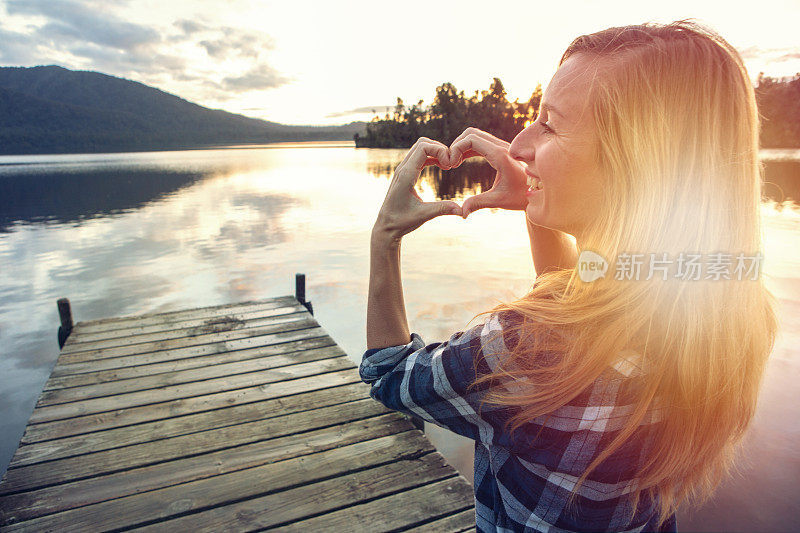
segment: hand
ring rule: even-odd
[[[443,144],[427,138],[421,137],[412,147],[402,162],[397,166],[373,230],[373,234],[378,233],[395,241],[430,220],[441,215],[462,215],[462,207],[452,201],[423,202],[414,188],[422,170],[426,166],[434,164],[445,170],[450,169],[450,157],[448,148]]]
[[[450,168],[454,168],[460,165],[464,159],[474,156],[482,156],[497,172],[492,186],[490,190],[466,199],[462,208],[462,217],[466,218],[470,213],[479,209],[494,207],[512,210],[525,210],[527,206],[527,177],[524,166],[509,155],[510,144],[488,133],[475,128],[467,128],[451,145],[449,150],[450,160]]]

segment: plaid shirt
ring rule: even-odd
[[[652,531],[656,503],[643,493],[633,520],[629,522],[631,503],[626,495],[636,481],[636,473],[643,450],[642,438],[630,440],[598,466],[580,487],[573,507],[565,508],[568,496],[582,473],[605,446],[614,438],[632,409],[631,389],[639,372],[634,355],[624,356],[603,375],[612,379],[598,381],[567,404],[548,415],[533,419],[517,430],[512,437],[503,426],[514,412],[511,408],[482,405],[479,415],[478,407],[488,388],[465,388],[477,378],[473,360],[479,347],[484,348],[476,371],[482,376],[497,367],[499,354],[507,353],[516,341],[515,335],[502,329],[518,317],[509,312],[491,315],[484,323],[455,334],[446,342],[425,345],[419,335],[413,333],[409,344],[365,351],[359,368],[361,379],[371,385],[370,395],[387,407],[419,418],[475,440],[474,481],[476,525],[478,531],[566,532],[571,531]],[[651,424],[658,421],[651,411],[641,424]],[[674,518],[661,531],[676,531]],[[507,381],[501,385],[507,388],[525,386]],[[538,440],[531,442],[540,430]]]

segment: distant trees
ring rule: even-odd
[[[380,119],[376,117],[366,125],[366,135],[354,137],[357,147],[403,148],[410,147],[420,136],[429,137],[449,145],[467,126],[477,127],[509,142],[531,121],[535,120],[542,94],[541,84],[537,86],[527,102],[508,102],[506,92],[500,79],[494,78],[488,90],[477,92],[467,98],[463,91],[458,91],[452,83],[444,83],[436,88],[434,99],[430,106],[425,107],[422,100],[408,108],[398,96],[393,115]]]
[[[499,78],[494,78],[488,90],[481,91],[467,97],[451,83],[444,83],[437,87],[432,105],[425,107],[422,101],[408,108],[398,96],[393,115],[387,114],[382,120],[376,116],[366,127],[366,135],[355,135],[356,147],[408,148],[421,136],[429,137],[449,145],[466,127],[471,126],[487,131],[500,138],[510,142],[528,123],[536,118],[543,89],[538,85],[527,102],[508,102],[506,92]],[[758,108],[762,120],[761,143],[762,148],[800,148],[800,75],[783,79],[770,78],[760,74],[755,89]]]
[[[764,76],[762,72],[758,77],[755,91],[760,115],[762,120],[761,143],[762,148],[800,148],[800,73],[788,78],[778,79]]]

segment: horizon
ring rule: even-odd
[[[502,79],[510,100],[526,101],[539,82],[545,88],[564,49],[574,37],[612,26],[693,18],[715,30],[740,51],[752,81],[761,73],[777,79],[800,73],[800,48],[794,26],[800,7],[776,0],[766,0],[758,9],[739,16],[721,2],[677,1],[669,5],[643,6],[628,0],[597,5],[584,0],[532,10],[522,1],[504,1],[488,10],[481,4],[467,2],[454,6],[416,2],[401,9],[354,0],[345,7],[321,4],[311,9],[280,3],[264,5],[246,0],[178,2],[167,5],[151,0],[109,6],[97,0],[0,0],[0,62],[11,67],[58,66],[71,70],[87,70],[142,83],[202,106],[287,125],[331,126],[369,120],[392,109],[398,96],[408,103],[430,103],[436,86],[448,81],[468,95],[487,89],[493,77]],[[404,23],[417,13],[426,13],[426,19],[410,26]]]

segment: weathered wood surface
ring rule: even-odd
[[[372,401],[355,365],[295,298],[286,298],[75,324],[0,485],[0,528],[4,531],[100,531],[124,529],[159,531],[249,531],[253,530],[308,531],[475,531],[471,484],[451,468],[407,418]]]

